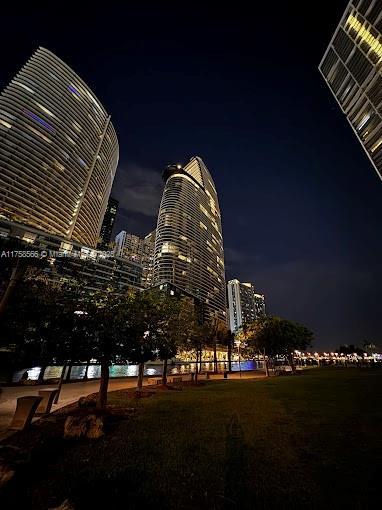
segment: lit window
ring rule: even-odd
[[[168,242],[166,242],[162,245],[161,250],[161,252],[162,254],[167,253],[177,254],[178,253],[178,249],[177,246],[172,243]]]
[[[23,109],[24,114],[26,115],[33,120],[37,122],[43,127],[53,134],[57,131],[48,123],[38,116],[32,112],[26,109]]]
[[[0,110],[0,118],[4,118],[5,117],[13,120],[13,119],[17,118],[13,115],[12,115],[9,113],[3,110]]]
[[[74,85],[70,84],[68,87],[68,89],[76,98],[80,99],[80,94],[79,92]]]
[[[370,113],[366,113],[362,118],[360,122],[357,127],[357,130],[361,130],[364,125],[365,127],[365,125],[370,118]]]
[[[53,161],[55,167],[59,170],[61,171],[65,170],[65,167],[56,160]]]
[[[378,39],[372,35],[372,34],[354,15],[350,15],[347,20],[348,25],[355,31],[357,35],[359,35],[362,41],[369,45],[370,49],[380,58],[382,58],[382,45]]]
[[[51,140],[43,134],[31,126],[27,126],[32,132],[36,134],[43,139],[49,143],[51,143]]]
[[[7,128],[8,129],[10,129],[12,127],[10,123],[9,123],[4,120],[0,119],[0,125],[1,125]]]
[[[13,80],[12,84],[13,83],[33,94],[34,94],[34,91],[22,83],[16,80]]]
[[[78,161],[80,162],[81,166],[85,167],[83,168],[88,168],[85,162],[82,158],[78,157]]]
[[[73,145],[76,145],[76,143],[71,137],[66,134],[65,135],[65,136],[69,142],[70,141]]]
[[[43,106],[37,102],[35,101],[36,104],[42,111],[50,116],[55,117],[53,113],[52,113],[47,109]]]
[[[381,139],[371,148],[371,152],[375,152],[381,145],[382,143],[382,139]]]

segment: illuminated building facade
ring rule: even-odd
[[[111,247],[111,238],[112,232],[116,217],[119,203],[115,198],[109,197],[108,203],[106,209],[101,228],[100,235],[100,240],[97,246],[97,248],[106,250]]]
[[[156,231],[154,230],[142,239],[138,236],[122,231],[115,237],[115,254],[119,257],[126,259],[139,264],[142,266],[142,278],[141,283],[142,287],[147,288],[151,286],[153,282],[153,263],[154,259],[155,237]]]
[[[111,288],[116,291],[122,291],[127,288],[141,289],[142,269],[141,265],[129,260],[114,256],[107,256],[104,251],[98,250],[75,242],[65,243],[61,237],[46,233],[31,226],[0,218],[0,251],[7,250],[8,243],[14,240],[19,240],[21,244],[18,249],[30,251],[32,253],[45,253],[43,259],[47,262],[44,271],[44,276],[61,283],[71,281],[77,282],[85,292],[99,291]],[[5,290],[1,284],[8,281],[14,265],[12,258],[8,257],[2,263],[0,273],[0,296]]]
[[[249,324],[255,320],[265,315],[265,300],[264,295],[256,294],[254,285],[251,283],[241,283],[236,278],[228,282],[227,286],[229,317],[230,328],[232,332],[239,330],[244,325]]]
[[[102,223],[118,162],[119,152],[117,137],[109,115],[90,89],[73,70],[51,52],[43,48],[39,48],[0,95],[0,214],[11,220],[33,226],[45,232],[93,247],[97,245]]]
[[[382,179],[382,78],[381,74],[382,58],[382,2],[378,0],[353,0],[348,5],[320,64],[319,69],[377,172]]]
[[[165,186],[159,210],[156,234],[154,265],[154,285],[170,282],[199,299],[203,307],[204,320],[219,319],[226,322],[226,303],[224,257],[221,218],[216,189],[210,174],[201,158],[193,157],[184,167],[180,164],[167,166],[163,174]]]

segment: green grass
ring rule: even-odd
[[[76,504],[75,508],[165,508],[169,509],[194,508],[368,508],[378,493],[377,473],[382,467],[381,423],[382,371],[370,369],[337,369],[327,368],[308,371],[301,376],[252,381],[212,381],[201,387],[189,387],[181,391],[162,392],[150,398],[127,402],[123,392],[111,393],[110,403],[134,406],[138,410],[133,417],[111,423],[105,437],[97,441],[65,442],[57,437],[57,427],[62,427],[62,422],[41,425],[14,442],[23,446],[32,440],[36,442],[36,452],[31,466],[24,468],[8,489],[7,500],[28,508],[48,508],[60,504],[67,496]]]

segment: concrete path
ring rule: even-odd
[[[21,386],[3,387],[0,397],[0,440],[7,435],[6,432],[12,420],[16,407],[17,398],[23,396],[38,395],[39,389],[46,389],[51,386],[43,385],[38,385],[34,386]],[[79,398],[97,392],[99,388],[99,380],[88,380],[90,381],[64,384],[61,391],[59,403],[53,405],[52,412],[71,403],[77,402]],[[136,387],[137,382],[137,378],[134,377],[130,378],[122,378],[110,379],[109,384],[109,391]],[[237,372],[229,374],[229,379],[239,380],[240,378],[245,379],[252,379],[265,377],[263,371],[252,371],[244,372]],[[222,374],[211,374],[209,379],[223,379]],[[149,384],[149,379],[156,379],[161,377],[144,377],[144,385]],[[199,380],[206,380],[206,374],[199,375]],[[181,375],[185,379],[189,379],[190,375]]]

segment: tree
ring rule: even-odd
[[[66,342],[72,331],[72,324],[67,318],[73,315],[73,302],[69,299],[70,289],[57,282],[53,282],[41,276],[30,274],[28,278],[20,282],[4,314],[1,343],[5,344],[11,341],[15,344],[15,351],[19,363],[24,365],[40,365],[39,382],[42,382],[46,366],[54,359],[60,359]]]
[[[85,336],[82,331],[78,331],[76,311],[79,303],[83,300],[82,288],[72,282],[61,282],[52,280],[35,268],[29,267],[16,289],[3,316],[2,343],[14,343],[15,358],[19,366],[41,366],[38,381],[43,382],[46,366],[52,363],[63,363],[64,365],[59,383],[60,392],[66,367],[69,362],[69,372],[71,363],[86,359]],[[57,402],[59,394],[57,394],[55,402]]]
[[[217,344],[222,344],[228,331],[225,323],[219,318],[216,317],[211,320],[203,324],[205,344],[213,349],[213,359],[214,373],[218,372]]]
[[[303,325],[295,322],[271,316],[267,316],[258,319],[248,326],[245,333],[247,340],[249,346],[261,352],[270,356],[283,355],[288,359],[293,371],[295,370],[294,359],[294,350],[305,350],[313,341],[313,333]]]
[[[30,269],[41,272],[47,265],[47,259],[41,256],[35,257],[9,257],[4,255],[8,252],[15,253],[28,250],[32,251],[36,251],[18,238],[4,238],[0,240],[0,252],[2,256],[2,262],[0,274],[1,280],[3,284],[3,289],[0,288],[0,318],[3,317],[10,302],[18,286]]]
[[[101,373],[99,391],[98,395],[97,406],[101,408],[105,407],[107,403],[107,396],[109,381],[109,367],[111,363],[123,359],[128,359],[133,346],[128,334],[129,333],[128,322],[135,298],[133,294],[118,295],[110,291],[96,292],[89,300],[82,302],[82,308],[79,310],[81,318],[81,330],[84,336],[86,345],[88,349],[86,357],[95,359],[100,363]]]
[[[363,348],[366,353],[370,356],[371,356],[379,351],[376,345],[371,341],[367,341],[366,339],[363,343]]]
[[[346,354],[353,354],[355,353],[361,356],[363,355],[364,351],[365,350],[353,344],[349,344],[351,345],[340,345],[336,352]]]
[[[220,339],[220,343],[225,346],[227,347],[228,369],[229,372],[233,371],[232,370],[232,351],[233,349],[235,336],[233,332],[227,328],[225,328],[222,333]]]
[[[160,346],[164,338],[164,333],[166,326],[166,318],[165,314],[167,309],[165,302],[166,296],[161,291],[151,289],[147,291],[136,293],[130,304],[129,314],[126,318],[126,340],[129,344],[128,353],[128,360],[138,364],[138,369],[137,392],[141,391],[143,385],[144,363],[157,359]]]
[[[158,328],[157,342],[158,358],[163,361],[162,384],[167,384],[168,359],[175,357],[179,350],[186,342],[188,334],[188,322],[190,310],[190,304],[187,298],[178,298],[172,297],[164,293],[161,302],[161,314],[162,318]]]
[[[198,380],[199,368],[199,363],[201,363],[202,357],[202,351],[205,344],[205,328],[201,322],[195,310],[194,306],[190,302],[189,309],[187,314],[186,319],[183,323],[184,329],[184,336],[183,340],[184,344],[184,349],[188,351],[195,351],[195,382],[199,381]]]

